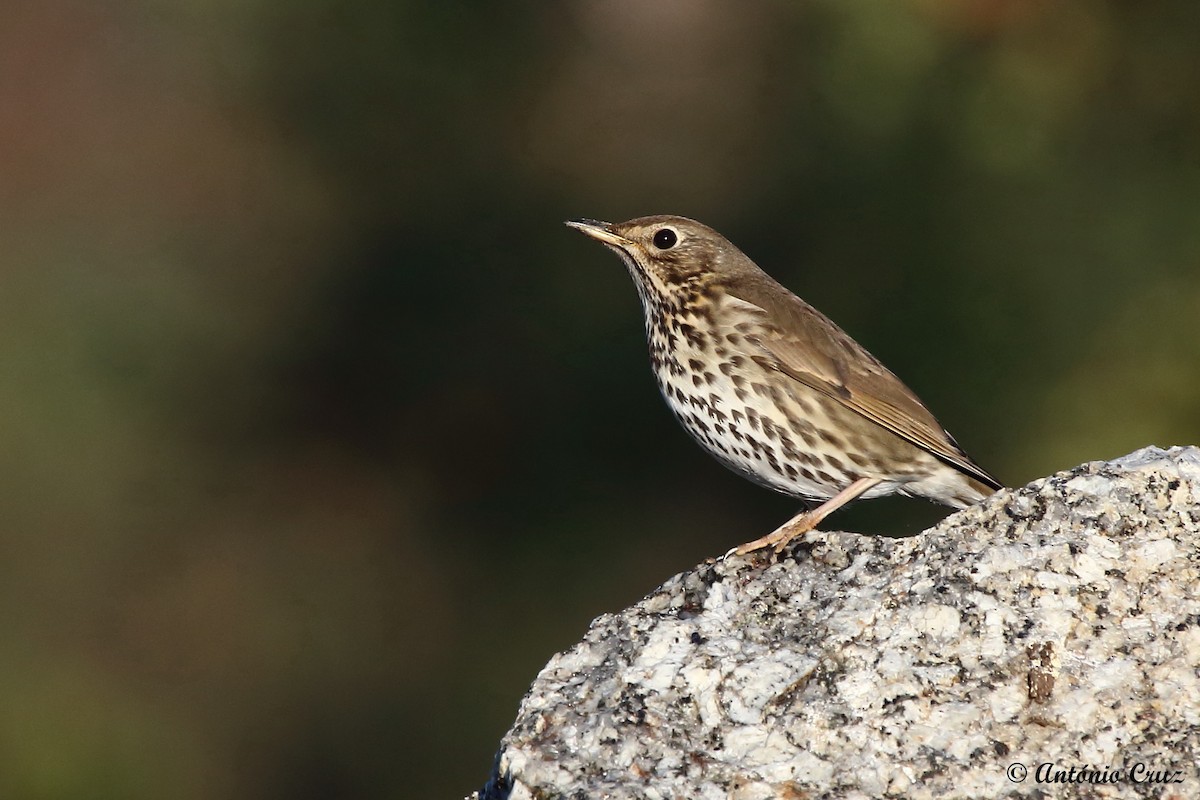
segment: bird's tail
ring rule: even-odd
[[[990,496],[1003,487],[998,481],[993,484],[986,483],[973,477],[964,476],[963,486],[955,499],[960,502],[959,508],[964,508],[979,502]]]

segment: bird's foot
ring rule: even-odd
[[[726,553],[726,559],[731,555],[744,555],[768,548],[773,548],[775,555],[779,555],[794,539],[813,529],[819,521],[806,514],[801,514],[771,533],[735,548]]]

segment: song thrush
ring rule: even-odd
[[[909,388],[833,322],[782,286],[716,231],[696,221],[676,216],[650,216],[615,224],[582,218],[566,223],[618,252],[635,281],[644,310],[651,362],[661,393],[685,429],[719,462],[761,486],[821,504],[799,514],[773,532],[730,551],[742,554],[773,546],[777,552],[840,507],[856,499],[898,494],[923,497],[960,509],[989,496],[1003,485],[969,458]]]

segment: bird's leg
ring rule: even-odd
[[[830,514],[863,494],[881,482],[880,478],[864,477],[856,480],[816,508],[801,512],[771,533],[758,539],[740,546],[731,551],[732,554],[743,555],[768,547],[774,547],[776,553],[781,552],[794,538],[813,529]]]

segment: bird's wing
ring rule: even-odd
[[[998,489],[1003,486],[968,457],[911,390],[881,363],[830,320],[770,278],[760,282],[749,282],[725,289],[730,310],[743,311],[749,319],[774,331],[771,335],[748,335],[747,340],[762,351],[757,361],[836,400],[848,408],[991,487]]]

